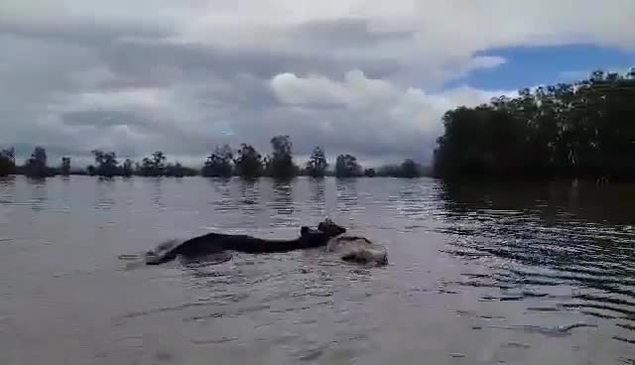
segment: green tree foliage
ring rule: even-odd
[[[225,145],[216,147],[215,152],[210,155],[205,162],[204,166],[201,171],[201,175],[208,177],[231,177],[233,168],[232,162],[233,160],[233,153],[231,147],[225,143]]]
[[[15,150],[12,148],[8,149],[4,149],[0,151],[0,176],[6,176],[15,172]]]
[[[165,166],[166,158],[162,151],[155,151],[150,158],[146,157],[142,158],[142,163],[137,172],[141,176],[161,176],[165,175],[166,164]]]
[[[445,177],[474,175],[508,177],[546,177],[559,176],[604,177],[615,179],[635,179],[635,79],[596,70],[589,79],[573,84],[560,84],[553,86],[540,87],[533,91],[526,89],[520,91],[518,97],[512,99],[504,97],[495,98],[488,104],[473,108],[462,107],[447,112],[443,118],[445,133],[438,141],[438,147],[435,151],[435,173]]]
[[[293,161],[292,150],[292,143],[290,140],[289,136],[283,135],[273,137],[270,141],[272,148],[272,156],[266,159],[266,165],[267,175],[279,179],[287,179],[293,177],[297,174],[298,170]]]
[[[344,154],[337,157],[335,169],[335,175],[338,177],[356,177],[361,176],[362,172],[362,168],[358,163],[356,157],[349,154]]]
[[[256,178],[261,176],[263,171],[263,166],[262,157],[253,146],[246,144],[242,144],[240,149],[238,150],[236,159],[234,161],[235,168],[238,175],[244,178]]]
[[[96,166],[88,166],[88,174],[107,177],[111,177],[119,175],[120,171],[119,172],[118,164],[115,152],[104,152],[100,150],[95,150],[91,151],[94,156]]]
[[[71,158],[69,157],[62,157],[62,159],[60,167],[60,173],[65,176],[66,176],[70,175],[71,165]]]
[[[47,165],[47,157],[46,150],[42,147],[35,147],[35,148],[31,156],[26,162],[24,169],[25,174],[30,177],[35,178],[41,178],[46,177],[51,175],[51,171],[49,169]]]
[[[325,176],[328,165],[324,150],[318,146],[313,150],[309,160],[306,165],[306,174],[313,177],[321,177]]]

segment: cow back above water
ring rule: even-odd
[[[327,244],[326,250],[337,254],[342,260],[359,264],[374,266],[382,266],[388,264],[387,251],[384,246],[372,242],[365,237],[348,235],[338,235],[338,236],[331,238]]]

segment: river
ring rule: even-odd
[[[435,179],[297,179],[290,183],[275,183],[265,178],[257,182],[197,178],[167,179],[140,178],[107,180],[75,176],[36,181],[13,176],[0,180],[0,364],[349,364],[635,364],[635,186],[621,185],[596,186],[583,183],[445,184]],[[217,264],[187,265],[177,262],[151,267],[140,264],[139,255],[167,238],[191,236],[213,230],[221,232],[241,232],[267,237],[295,237],[301,225],[314,225],[325,216],[388,247],[389,266],[367,269],[342,262],[318,249],[266,255],[235,254],[231,260]]]

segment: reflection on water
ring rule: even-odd
[[[575,310],[586,315],[608,320],[616,326],[614,339],[633,344],[635,324],[635,248],[633,242],[633,219],[635,211],[635,196],[630,186],[599,187],[587,184],[566,185],[554,184],[542,186],[530,185],[503,186],[499,185],[481,185],[463,186],[445,184],[442,193],[450,224],[441,230],[450,237],[450,247],[446,251],[465,260],[474,260],[487,267],[487,274],[466,274],[460,285],[500,289],[499,294],[483,296],[487,300],[522,301],[526,296],[543,298],[540,306],[528,307],[527,311],[554,312]],[[564,294],[563,287],[572,289]]]
[[[358,205],[358,179],[348,178],[336,180],[337,202],[337,210],[353,214],[357,211]]]
[[[45,179],[30,179],[29,190],[29,199],[28,203],[34,211],[40,211],[45,208],[45,203],[47,199],[47,190],[46,183]]]
[[[273,186],[272,201],[268,204],[269,210],[273,212],[273,221],[272,225],[275,227],[281,226],[286,227],[298,222],[294,217],[294,207],[292,185],[288,182],[273,182]]]
[[[116,181],[112,178],[98,178],[97,191],[95,205],[95,209],[107,211],[112,209],[112,208],[115,203],[114,197]],[[156,200],[156,194],[153,194],[153,196]]]
[[[278,363],[383,363],[418,364],[424,356],[429,363],[633,364],[635,333],[635,227],[635,188],[625,185],[598,187],[584,183],[520,184],[446,184],[430,179],[298,179],[286,182],[191,178],[179,179],[98,179],[77,176],[36,181],[18,177],[0,178],[0,332],[0,364],[40,363],[43,357],[50,363],[144,364],[165,363]],[[138,262],[139,254],[166,238],[189,236],[213,230],[281,237],[297,236],[299,225],[312,225],[327,216],[389,247],[389,267],[366,269],[344,263],[320,250],[260,255],[219,253],[193,261],[148,268]]]

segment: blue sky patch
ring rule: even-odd
[[[463,78],[453,81],[446,86],[451,87],[466,84],[479,89],[498,90],[518,89],[543,84],[549,84],[575,81],[588,76],[592,70],[601,69],[608,71],[626,72],[629,67],[635,67],[635,51],[627,51],[614,48],[601,47],[590,45],[569,45],[567,46],[533,47],[515,47],[489,50],[476,55],[499,56],[504,58],[508,61],[502,65],[492,69],[485,69],[476,71]]]

